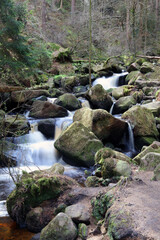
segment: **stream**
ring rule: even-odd
[[[37,130],[37,124],[39,120],[28,117],[29,113],[27,112],[25,115],[31,126],[30,133],[13,139],[13,143],[17,145],[16,149],[7,151],[7,154],[17,159],[17,166],[10,169],[12,175],[15,179],[21,175],[22,170],[29,171],[40,169],[45,169],[51,167],[55,163],[60,163],[64,165],[65,169],[64,174],[74,178],[78,179],[83,182],[85,178],[84,173],[85,168],[82,168],[71,166],[65,163],[61,155],[54,147],[54,142],[59,136],[64,125],[66,126],[72,123],[74,112],[69,112],[68,117],[51,119],[49,120],[53,122],[53,128],[55,128],[54,135],[52,139],[47,139],[42,133]],[[8,173],[8,168],[1,168],[0,171],[0,233],[3,229],[4,225],[8,223],[9,224],[5,226],[11,225],[10,230],[3,230],[6,231],[10,231],[14,232],[13,227],[18,228],[10,219],[6,210],[5,200],[14,187],[15,186],[12,179]],[[93,86],[99,83],[104,87],[104,89],[114,88],[122,84],[122,78],[128,74],[124,72],[120,74],[115,74],[108,78],[103,77],[97,79],[93,82]],[[133,133],[130,124],[128,124],[128,132],[124,134],[124,140],[126,148],[123,152],[129,156],[135,151],[134,146],[134,142]],[[19,238],[14,233],[12,237],[4,238],[0,235],[0,240],[19,239],[31,239],[31,234],[28,238]],[[56,99],[50,99],[49,97],[48,101],[52,102]],[[114,117],[120,118],[120,114]],[[110,111],[111,114],[114,104]]]

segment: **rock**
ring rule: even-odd
[[[149,136],[158,137],[159,134],[155,123],[154,117],[151,111],[146,108],[139,106],[134,106],[128,110],[122,115],[122,119],[128,120],[131,124],[133,127],[133,132],[135,137],[140,136]]]
[[[24,103],[32,99],[32,98],[36,98],[42,95],[47,96],[49,96],[49,94],[47,90],[43,90],[39,89],[41,90],[28,90],[16,91],[11,93],[11,99],[13,102],[20,103]]]
[[[116,158],[114,159],[125,161],[129,163],[131,162],[131,158],[130,158],[126,155],[120,152],[114,150],[110,148],[105,148],[107,147],[103,148],[98,151],[97,152],[95,156],[95,163],[98,164],[103,164],[104,160],[104,159],[109,158]]]
[[[48,168],[48,171],[54,174],[62,174],[63,175],[65,169],[63,165],[59,163],[55,163],[49,170]]]
[[[24,226],[26,221],[26,217],[32,208],[38,207],[42,203],[47,200],[57,200],[60,195],[65,193],[65,191],[70,190],[74,186],[78,186],[78,184],[72,179],[66,176],[58,175],[51,173],[50,170],[42,170],[40,171],[36,171],[28,173],[24,172],[22,176],[20,181],[17,183],[16,187],[7,198],[7,209],[10,216],[13,220],[17,222],[20,226]],[[49,208],[51,209],[47,213],[47,223],[53,218],[54,212],[53,208]],[[35,227],[38,228],[38,220]],[[36,219],[38,219],[38,214],[36,215]]]
[[[72,62],[71,52],[70,52],[69,48],[66,48],[60,47],[57,51],[53,52],[52,57],[53,57],[53,61],[56,61],[61,63],[68,62]]]
[[[8,152],[13,150],[17,148],[16,145],[6,140],[1,140],[0,143],[0,167],[9,167],[7,168],[13,167],[17,165],[17,159],[12,156],[9,155]]]
[[[40,232],[46,225],[46,224],[43,218],[43,209],[40,207],[36,207],[38,208],[34,208],[27,213],[26,218],[26,225],[29,230],[35,233],[36,233]]]
[[[62,95],[55,101],[55,104],[59,105],[71,111],[73,111],[80,108],[81,107],[81,103],[80,102],[74,95],[69,93],[66,93]]]
[[[135,62],[133,63],[129,66],[127,70],[129,73],[133,71],[138,71],[140,68],[139,64]]]
[[[118,143],[122,137],[126,128],[127,128],[127,123],[118,119],[115,118],[105,110],[101,109],[93,110],[89,108],[84,107],[76,111],[73,117],[73,122],[78,121],[80,122],[91,131],[100,139],[104,141],[108,141],[114,143]]]
[[[45,101],[41,101],[37,100],[38,101],[33,102],[31,110],[29,115],[30,117],[39,118],[47,118],[64,117],[68,115],[68,114],[67,110],[64,108],[55,104],[53,104],[49,102]]]
[[[129,85],[124,85],[113,89],[112,91],[112,95],[116,100],[124,96],[128,96],[131,95],[132,92],[135,91],[135,86]]]
[[[128,214],[128,212],[122,209],[118,209],[118,207],[114,209],[114,206],[112,206],[107,212],[105,218],[105,225],[108,231],[109,236],[114,239],[116,240],[125,239],[128,237],[134,237],[134,233],[132,220],[130,214]]]
[[[158,164],[155,169],[154,172],[153,180],[158,181],[160,181],[160,164]]]
[[[72,92],[73,87],[75,87],[77,85],[75,76],[68,76],[63,78],[62,77],[61,82],[62,88],[68,91],[68,92]]]
[[[23,135],[28,133],[30,129],[30,126],[27,119],[24,116],[20,115],[5,115],[4,124],[3,126],[5,130],[5,137],[9,137],[14,136],[14,137]]]
[[[104,109],[109,111],[113,103],[111,96],[109,96],[107,92],[102,86],[103,85],[98,84],[96,85],[90,89],[88,91],[86,94],[86,98],[87,98],[94,108],[99,108]]]
[[[147,169],[145,170],[150,170],[150,171],[154,170],[157,166],[158,165],[160,164],[160,153],[154,152],[150,152],[146,154],[144,154],[146,155],[142,157],[140,161],[141,161],[141,164],[140,164],[142,168]]]
[[[60,136],[55,142],[54,146],[60,151],[63,155],[72,160],[72,164],[76,164],[89,167],[93,165],[94,165],[94,156],[97,151],[103,146],[102,142],[91,132],[82,124],[78,122],[75,122],[69,126]]]
[[[78,225],[78,237],[80,237],[80,239],[85,240],[87,240],[88,235],[88,231],[87,226],[83,223],[82,223]]]
[[[144,62],[140,68],[140,72],[144,74],[148,73],[149,72],[153,72],[154,71],[154,67],[152,63],[148,62]]]
[[[87,178],[85,182],[85,186],[88,187],[98,187],[99,185],[99,177],[94,176],[91,176],[87,177]]]
[[[148,109],[152,112],[155,117],[159,117],[160,115],[160,101],[156,101],[146,104],[142,104],[141,107],[144,107]]]
[[[74,222],[78,224],[80,223],[84,223],[89,224],[90,222],[90,214],[88,209],[89,208],[84,205],[79,203],[77,204],[76,204],[69,206],[65,209],[65,214],[67,214],[73,221]]]
[[[141,164],[141,160],[146,154],[151,153],[160,153],[160,142],[154,141],[151,145],[142,150],[138,155],[133,158],[133,162],[134,162],[139,165]]]
[[[54,138],[55,130],[55,121],[53,120],[41,120],[43,121],[39,121],[38,124],[38,131],[39,131],[47,138],[52,138],[52,139]]]
[[[135,82],[138,77],[142,75],[141,74],[140,71],[132,71],[126,76],[125,80],[126,84],[133,85],[134,85]]]
[[[136,101],[133,96],[125,96],[127,97],[122,97],[117,100],[112,111],[113,114],[117,114],[122,113],[129,109],[130,108],[137,103],[136,102]]]
[[[42,231],[41,233],[40,240],[54,240],[52,239],[61,240],[75,240],[77,236],[77,230],[70,217],[63,213],[59,213]]]
[[[40,240],[40,233],[38,233],[34,235],[31,239],[32,240]]]

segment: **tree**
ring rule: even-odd
[[[25,22],[25,11],[22,5],[16,5],[11,1],[13,0],[1,0],[0,5],[0,67],[3,69],[11,69],[15,71],[25,66],[29,66],[33,63],[31,58],[30,55],[29,47],[28,47],[26,38],[21,34],[22,29],[24,28]]]

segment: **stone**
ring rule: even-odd
[[[118,99],[114,105],[114,107],[112,113],[113,114],[117,114],[125,112],[127,110],[137,103],[134,97],[132,96],[124,96],[126,97],[122,97]]]
[[[84,205],[80,203],[72,205],[71,205],[67,207],[66,207],[65,211],[65,215],[66,213],[76,224],[83,223],[89,224],[90,222],[90,215],[88,207],[87,207]]]
[[[94,176],[91,176],[87,177],[87,178],[85,182],[85,186],[88,187],[98,187],[99,185],[99,177]]]
[[[137,78],[141,75],[140,71],[133,71],[131,72],[126,76],[125,81],[126,85],[128,83],[130,85],[134,85],[135,82]]]
[[[145,156],[144,155],[141,159],[141,163],[140,166],[145,169],[148,170],[152,171],[153,170],[160,164],[160,153],[152,152],[147,153]]]
[[[133,132],[135,137],[140,136],[149,136],[158,137],[159,134],[157,129],[154,117],[151,111],[148,109],[144,107],[138,106],[133,106],[122,115],[122,119],[128,120],[131,124],[133,128]]]
[[[140,106],[148,109],[152,112],[155,117],[159,117],[160,115],[160,101],[155,101],[147,104],[143,104]]]
[[[38,124],[38,131],[39,131],[47,138],[52,138],[52,139],[54,138],[55,130],[55,121],[53,120],[41,120],[43,121],[39,121]]]
[[[52,57],[54,62],[55,61],[62,63],[67,62],[72,62],[71,52],[70,52],[69,48],[67,48],[59,47],[59,49],[53,52]]]
[[[80,108],[81,107],[81,103],[80,102],[74,95],[69,93],[66,93],[62,95],[56,99],[55,104],[59,105],[71,111],[73,111]]]
[[[138,71],[140,68],[139,64],[135,62],[133,63],[129,66],[127,70],[129,73],[133,71]]]
[[[154,170],[154,173],[153,180],[158,181],[160,181],[160,164],[158,164]]]
[[[9,214],[11,218],[15,221],[21,226],[25,226],[26,218],[27,214],[30,212],[32,208],[36,208],[42,203],[47,200],[56,200],[62,194],[66,191],[70,190],[74,186],[78,186],[77,182],[71,178],[66,176],[61,175],[57,175],[53,173],[49,170],[39,170],[41,171],[36,171],[28,173],[24,171],[21,180],[17,183],[16,187],[7,198],[7,209]],[[54,214],[53,208],[47,211],[47,223],[53,218]],[[38,220],[37,221],[36,228],[38,228],[37,223],[38,225]],[[36,219],[38,219],[38,215],[36,215]]]
[[[144,74],[145,74],[149,72],[153,72],[154,70],[154,65],[152,63],[148,62],[144,62],[140,68],[140,72]]]
[[[73,88],[77,85],[75,76],[67,76],[61,79],[61,84],[63,89],[67,90],[67,92],[72,92]]]
[[[94,108],[99,108],[104,109],[109,111],[113,103],[111,96],[107,93],[107,91],[101,86],[103,85],[98,84],[94,86],[90,89],[88,91],[86,94],[86,97],[89,101],[93,107]]]
[[[125,129],[127,128],[127,124],[126,122],[119,119],[115,118],[105,110],[101,109],[93,110],[89,108],[85,107],[76,111],[73,117],[73,122],[77,121],[81,123],[96,135],[100,140],[104,141],[108,141],[114,143],[118,143],[124,134]]]
[[[24,103],[32,99],[32,98],[36,98],[42,95],[47,96],[49,96],[49,94],[47,90],[43,90],[39,89],[41,90],[29,90],[15,91],[11,93],[11,99],[13,102],[20,103]]]
[[[133,158],[133,162],[134,162],[139,165],[141,164],[141,159],[147,154],[151,152],[152,153],[160,153],[160,142],[156,141],[154,141],[150,146],[146,147],[144,148],[146,149],[142,149],[142,150],[138,155]]]
[[[91,132],[82,124],[78,122],[75,122],[69,126],[65,131],[63,131],[59,138],[55,141],[54,145],[56,149],[60,151],[63,155],[72,160],[71,164],[89,167],[93,165],[94,165],[94,156],[97,151],[101,148],[103,147],[103,145],[101,141]]]
[[[60,117],[64,117],[68,115],[68,113],[66,109],[58,105],[50,103],[50,102],[45,101],[41,101],[37,100],[38,101],[33,102],[31,110],[29,115],[30,117],[39,118],[51,118]]]
[[[37,233],[40,232],[46,225],[46,224],[43,218],[43,209],[40,207],[36,207],[38,208],[34,208],[27,213],[26,218],[26,223],[27,229],[31,229],[29,230],[35,233]]]
[[[55,163],[52,167],[48,169],[48,171],[54,174],[59,174],[63,175],[65,169],[63,165],[59,163]]]
[[[40,236],[40,240],[54,240],[52,239],[61,240],[75,240],[77,236],[77,229],[76,227],[69,216],[63,213],[59,213],[56,217],[52,219],[48,225],[43,229]]]

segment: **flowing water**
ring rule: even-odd
[[[32,171],[36,169],[43,169],[51,167],[54,163],[58,162],[63,164],[65,168],[64,174],[76,178],[84,178],[84,168],[80,168],[67,165],[63,160],[61,155],[57,151],[54,147],[54,142],[58,137],[63,129],[72,123],[73,116],[74,112],[69,112],[68,116],[63,118],[57,118],[53,120],[53,127],[55,127],[55,134],[52,139],[46,139],[42,133],[37,130],[37,125],[39,120],[28,118],[29,114],[28,111],[25,115],[31,125],[31,129],[30,133],[20,137],[14,138],[13,143],[17,145],[16,149],[8,150],[7,154],[17,159],[18,166],[10,169],[12,175],[15,179],[21,174],[22,170],[28,171]],[[14,184],[10,175],[7,168],[2,168],[0,171],[0,232],[3,224],[3,227],[7,222],[6,218],[7,214],[5,203],[5,200],[14,187]],[[113,88],[118,86],[118,82],[120,77],[127,75],[125,72],[120,74],[113,74],[113,76],[108,78],[103,77],[98,79],[93,82],[93,86],[99,83],[106,89]],[[132,130],[130,125],[128,125],[128,139],[125,141],[129,143],[125,145],[127,149],[126,152],[130,152],[134,151],[134,142]],[[85,103],[84,99],[80,99],[83,105],[89,106],[87,102]],[[13,239],[27,239],[27,238],[13,238],[7,238],[4,240]],[[55,99],[48,98],[48,102],[49,101],[53,103]],[[12,227],[13,228],[14,223],[10,223]],[[110,111],[112,114],[112,109]]]

